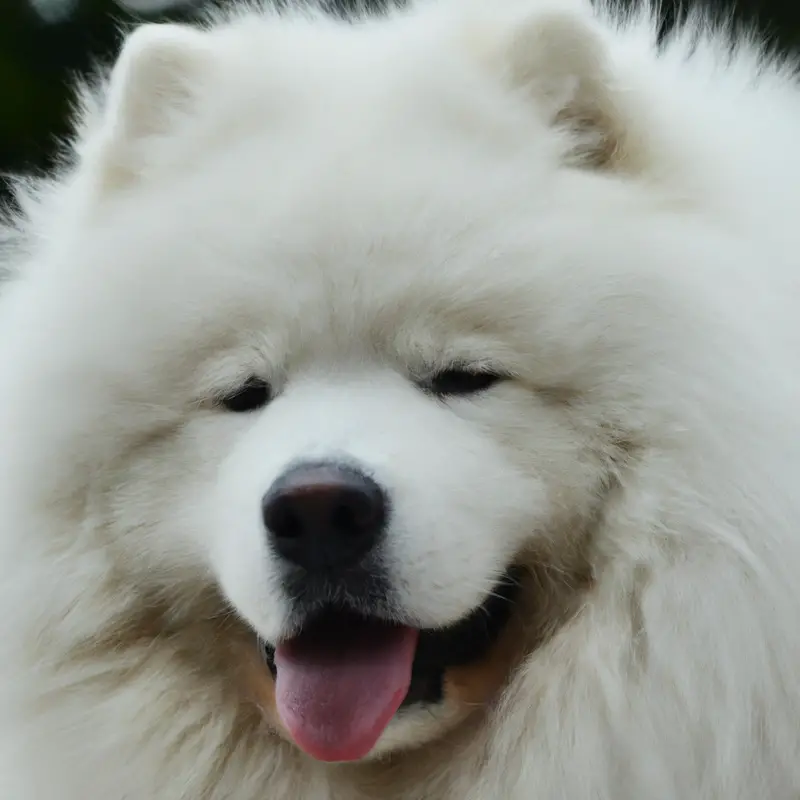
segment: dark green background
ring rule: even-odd
[[[44,23],[24,0],[0,0],[0,143],[0,173],[41,170],[50,162],[59,138],[64,132],[69,110],[71,76],[86,69],[95,57],[110,58],[116,49],[120,24],[132,21],[110,0],[81,0],[75,12],[64,22],[53,24]],[[800,45],[800,0],[742,0],[737,5],[737,15],[755,20],[787,49]],[[705,4],[724,11],[733,8],[729,0],[703,0]],[[666,0],[663,5],[670,11],[675,5]]]

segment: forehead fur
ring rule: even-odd
[[[167,25],[145,25],[129,36],[109,79],[100,81],[96,91],[86,91],[73,151],[78,168],[36,196],[23,192],[22,201],[31,215],[59,230],[71,230],[125,197],[122,191],[177,190],[201,170],[226,169],[226,163],[250,164],[249,180],[292,206],[292,186],[322,185],[330,172],[345,191],[358,182],[358,173],[387,181],[385,150],[391,149],[395,183],[404,175],[410,204],[425,196],[425,191],[410,192],[423,174],[444,178],[451,196],[476,194],[470,175],[459,176],[464,165],[494,154],[494,171],[515,174],[523,164],[530,173],[513,188],[501,174],[492,187],[492,171],[482,164],[483,195],[505,196],[512,207],[515,195],[568,153],[582,152],[596,166],[612,154],[631,154],[624,142],[622,110],[605,75],[605,55],[599,28],[588,6],[548,2],[488,4],[478,1],[422,4],[382,16],[343,21],[305,7],[281,14],[250,10],[201,28]],[[335,199],[344,214],[348,207],[346,191]],[[295,157],[286,165],[284,154],[289,145]],[[389,192],[373,192],[373,202]]]
[[[98,104],[87,107],[76,145],[77,168],[33,215],[52,212],[50,237],[59,247],[39,260],[53,273],[50,292],[57,298],[67,282],[79,300],[60,314],[92,315],[98,346],[134,329],[123,318],[146,316],[150,324],[138,333],[142,344],[162,350],[160,324],[169,327],[171,346],[201,354],[203,339],[224,342],[222,327],[234,336],[267,329],[283,332],[283,350],[307,340],[365,342],[392,351],[405,338],[404,357],[416,346],[437,349],[437,327],[450,344],[479,330],[497,352],[519,318],[536,319],[536,302],[546,309],[552,298],[532,294],[531,243],[538,229],[558,238],[599,217],[590,174],[563,172],[564,153],[573,145],[579,129],[558,121],[559,114],[583,114],[580,131],[615,138],[617,131],[601,114],[609,87],[593,83],[602,72],[602,43],[583,4],[502,4],[442,2],[374,18],[343,22],[307,8],[284,15],[249,11],[201,29],[147,25],[130,37]],[[632,211],[642,199],[634,187],[605,182],[602,204]],[[91,311],[122,291],[127,307],[108,315]],[[562,263],[552,258],[536,267],[558,273]],[[569,58],[550,53],[555,44],[564,45]],[[474,340],[464,345],[477,358],[481,349]],[[493,266],[503,261],[502,282]],[[82,326],[61,323],[77,334]]]

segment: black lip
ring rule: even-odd
[[[509,621],[515,604],[518,598],[525,569],[519,566],[511,566],[486,597],[483,603],[459,621],[445,628],[421,630],[412,669],[412,677],[409,690],[401,706],[405,708],[417,704],[437,704],[443,699],[444,677],[447,670],[477,662],[487,654]],[[330,625],[345,625],[348,619],[359,615],[348,609],[329,606],[314,614],[313,620],[318,622],[321,617],[330,620]],[[261,641],[261,646],[267,666],[274,677],[276,673],[274,645]]]

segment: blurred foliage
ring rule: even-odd
[[[121,29],[136,21],[111,0],[82,0],[65,20],[53,23],[44,21],[25,0],[0,0],[3,7],[0,13],[0,173],[37,171],[50,165],[60,138],[67,132],[70,118],[72,95],[71,91],[75,76],[88,70],[97,60],[110,61],[118,47]]]
[[[0,22],[0,173],[37,171],[49,165],[59,139],[67,130],[70,108],[70,87],[75,75],[87,70],[96,59],[110,60],[117,49],[120,27],[135,21],[111,0],[80,0],[71,14],[62,21],[49,23],[43,20],[26,0],[0,0],[2,7]],[[736,5],[736,13],[741,18],[754,19],[785,48],[796,48],[800,42],[800,0],[741,0]],[[700,0],[724,12],[732,9],[732,0]],[[674,9],[686,5],[678,0],[664,0],[663,5],[670,18],[674,18]],[[186,17],[187,12],[172,12],[172,18]]]

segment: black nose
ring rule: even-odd
[[[352,467],[334,463],[300,464],[284,473],[273,485],[263,499],[263,519],[275,550],[286,560],[311,572],[332,572],[356,565],[376,544],[382,535],[387,519],[387,505],[384,493],[375,481]]]

